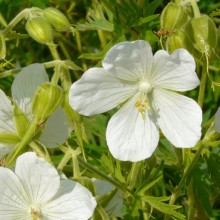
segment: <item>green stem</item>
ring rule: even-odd
[[[101,217],[102,220],[109,220],[109,218],[106,212],[103,208],[102,206],[98,205],[96,208]]]
[[[6,36],[7,36],[7,35],[13,28],[15,26],[25,17],[27,16],[27,14],[32,10],[30,9],[25,9],[22,11],[15,17],[14,18],[2,32],[3,35]]]
[[[147,213],[147,209],[146,202],[145,201],[141,201],[142,208],[143,218],[145,220],[149,220],[150,219],[150,215]]]
[[[203,66],[202,69],[202,73],[200,86],[199,90],[198,103],[200,106],[202,108],[204,100],[205,91],[207,79],[207,61],[205,61]]]
[[[188,213],[188,219],[194,219],[195,215],[195,201],[193,191],[193,187],[192,180],[191,180],[188,186],[188,193],[187,191],[188,197],[189,206]]]
[[[129,187],[128,187],[131,191],[135,186],[136,184],[139,171],[140,170],[141,162],[134,162],[136,163],[132,163],[132,166],[130,172],[128,176],[128,180],[129,184],[128,183]]]
[[[91,172],[96,174],[106,180],[114,185],[123,191],[128,193],[131,194],[130,191],[125,188],[125,186],[124,186],[119,182],[118,181],[113,179],[102,172],[96,169],[92,166],[86,162],[80,157],[78,157],[79,164],[80,164],[85,167],[85,168]]]
[[[61,63],[62,61],[55,60],[57,61],[55,65],[55,68],[53,76],[51,80],[51,82],[53,85],[57,85],[60,77],[60,69],[62,64]]]
[[[50,157],[48,153],[48,155],[43,152],[39,146],[35,141],[33,141],[29,144],[30,146],[39,156],[43,158],[48,162],[51,164],[53,164],[53,162],[52,162]]]
[[[169,203],[171,205],[173,205],[178,197],[179,197],[181,193],[181,189],[182,189],[184,185],[186,180],[190,173],[197,161],[204,147],[204,146],[203,142],[200,142],[197,144],[199,148],[198,149],[193,159],[186,169],[185,170],[185,171],[181,180],[178,185],[175,189],[171,196]],[[169,218],[169,216],[167,216],[166,215],[165,220],[168,220]]]
[[[65,166],[66,166],[67,162],[71,159],[72,155],[72,149],[68,149],[65,153],[63,158],[61,160],[57,167],[58,172],[59,171],[62,171]]]
[[[29,144],[33,139],[37,131],[37,125],[35,119],[30,125],[22,139],[14,149],[8,156],[6,162],[6,166],[8,167],[14,164],[17,157],[24,152],[25,152],[28,147]]]
[[[48,45],[49,49],[54,60],[60,60],[60,58],[59,54],[57,50],[57,46],[55,44],[51,43],[49,44]]]
[[[73,151],[72,155],[73,167],[73,177],[76,179],[81,177],[80,171],[79,167],[78,156],[79,153],[76,151],[78,150],[74,151]],[[80,149],[79,147],[78,149]]]
[[[194,18],[196,18],[200,17],[200,11],[198,6],[195,0],[189,0],[191,1],[191,5],[194,13]]]

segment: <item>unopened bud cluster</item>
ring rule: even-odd
[[[205,15],[193,15],[193,7],[189,4],[186,5],[174,3],[169,3],[164,9],[161,15],[160,23],[161,29],[157,32],[158,36],[166,38],[166,45],[167,49],[171,54],[175,50],[179,48],[185,48],[198,57],[201,57],[201,53],[210,56],[211,52],[215,50],[217,46],[217,30],[215,24],[209,16]]]
[[[49,7],[36,14],[34,12],[30,14],[30,18],[28,20],[26,24],[26,29],[29,35],[35,40],[39,43],[44,44],[52,44],[53,40],[53,31],[60,31],[60,32],[64,31],[68,31],[71,29],[71,25],[65,15],[55,8]]]

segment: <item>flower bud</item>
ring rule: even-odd
[[[55,8],[50,7],[43,10],[43,15],[48,21],[55,29],[55,30],[60,31],[68,31],[70,29],[71,25],[68,20],[66,16],[58,10]]]
[[[179,29],[185,25],[187,23],[188,19],[188,15],[184,9],[184,7],[182,6],[177,5],[173,3],[168,3],[168,4],[164,9],[161,15],[160,24],[161,22],[161,28],[167,30],[172,30]]]
[[[166,41],[167,48],[169,52],[170,53],[171,53],[177,49],[180,48],[185,48],[185,49],[187,48],[186,43],[186,38],[185,34],[181,31],[178,31],[176,32],[172,35],[169,36]]]
[[[26,29],[29,34],[33,39],[42,44],[48,44],[52,43],[53,38],[53,34],[51,25],[49,23],[45,18],[41,17],[35,17],[28,21],[27,21],[26,25]]]
[[[54,85],[53,85],[50,83],[45,83],[38,88],[35,94],[35,96],[32,103],[32,111],[36,116],[36,117],[39,121],[43,119],[43,120],[48,118],[57,108],[62,102],[63,100],[63,95],[61,87]]]
[[[217,32],[216,27],[214,23],[209,16],[205,15],[203,15],[200,17],[191,19],[186,28],[187,33],[189,38],[192,42],[195,48],[202,53],[209,53],[211,49],[215,49],[217,42]]]

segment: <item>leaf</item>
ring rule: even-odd
[[[138,19],[136,23],[135,22],[134,26],[139,26],[143,24],[147,23],[156,19],[159,17],[159,14],[155,14],[155,15],[148,16],[143,18]]]
[[[175,209],[181,208],[181,206],[175,205],[170,205],[166,203],[163,202],[166,201],[167,201],[171,198],[167,197],[160,197],[144,196],[145,197],[141,197],[141,200],[148,203],[152,208],[154,208],[163,213],[175,217],[180,220],[185,220],[185,216],[175,211]]]
[[[209,173],[210,171],[212,181],[220,188],[220,161],[219,152],[215,153],[211,153],[210,156],[207,161],[208,167]],[[219,141],[215,141],[218,142],[218,146],[219,145]]]
[[[99,3],[97,6],[97,9],[91,9],[89,10],[90,16],[87,20],[87,22],[83,24],[77,24],[75,28],[81,31],[92,30],[103,30],[111,32],[115,31],[114,30],[114,26],[112,22],[108,20],[110,15],[110,11],[107,11],[107,15],[108,19],[106,19],[105,14],[105,13],[107,9],[102,6]]]
[[[141,196],[142,195],[149,189],[153,186],[159,181],[161,180],[163,176],[161,174],[158,178],[152,181],[141,189],[139,190],[137,194]]]
[[[203,163],[201,166],[201,162],[199,167],[199,164],[196,164],[192,172],[191,177],[193,181],[193,186],[194,192],[196,195],[198,199],[197,200],[197,204],[198,202],[197,208],[199,213],[203,211],[205,213],[210,217],[212,217],[213,216],[212,209],[209,192],[210,186],[210,184],[208,180],[208,174],[204,171],[207,171],[201,168],[205,165],[207,165]]]

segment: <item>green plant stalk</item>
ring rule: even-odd
[[[96,208],[101,217],[102,220],[109,220],[109,218],[106,212],[102,206],[98,205]]]
[[[188,214],[188,219],[194,219],[195,215],[195,201],[193,191],[193,187],[192,180],[191,180],[188,186],[188,194],[187,192],[188,196],[189,205]]]
[[[208,66],[206,59],[202,68],[202,73],[200,86],[199,90],[198,103],[202,109],[203,106],[205,91],[207,79],[207,64]]]
[[[143,210],[142,208],[143,218],[145,220],[149,220],[150,219],[150,215],[147,213],[147,209],[146,202],[145,201],[141,201],[141,203]]]
[[[130,191],[131,190],[126,189],[124,185],[123,185],[119,182],[113,179],[102,172],[96,169],[92,166],[86,162],[80,157],[78,157],[78,160],[79,164],[80,164],[90,171],[90,172],[94,173],[111,183],[123,191],[128,193],[128,194],[132,195]]]
[[[38,144],[34,141],[33,141],[29,144],[30,146],[39,156],[43,158],[48,162],[51,164],[53,164],[53,162],[52,162],[50,157],[49,154],[45,154],[41,149]]]
[[[55,44],[51,43],[47,45],[49,48],[51,54],[54,60],[60,60],[60,57]]]
[[[72,149],[68,149],[65,153],[63,157],[57,167],[57,169],[58,171],[62,171],[63,169],[71,158],[72,156]]]
[[[130,172],[128,176],[128,180],[129,184],[128,182],[129,187],[127,187],[131,190],[134,189],[134,188],[136,184],[139,171],[141,166],[141,162],[134,162],[136,163],[132,163],[132,166]]]
[[[81,177],[79,166],[78,158],[78,154],[77,149],[76,151],[72,151],[72,155],[73,167],[73,176],[76,180],[77,179]],[[80,149],[79,147],[78,149]]]
[[[13,28],[15,26],[25,17],[27,16],[27,14],[32,10],[30,9],[25,9],[22,11],[14,17],[14,18],[2,32],[3,36],[5,36],[6,38],[7,35]]]
[[[186,180],[190,173],[197,161],[205,145],[204,144],[201,140],[197,145],[199,147],[193,159],[186,169],[185,170],[185,171],[182,178],[172,194],[169,202],[170,205],[173,205],[178,197],[179,197],[181,193],[181,189],[182,189],[184,185]],[[166,215],[164,220],[169,220],[169,216]]]
[[[30,125],[27,131],[23,137],[20,142],[8,156],[6,162],[6,166],[8,167],[14,164],[16,159],[28,146],[33,139],[37,132],[37,124],[35,119]]]
[[[51,82],[53,85],[57,85],[59,80],[60,74],[61,62],[63,61],[57,61],[55,65],[55,68],[53,76],[51,80]]]
[[[201,16],[200,13],[199,7],[198,6],[195,0],[190,0],[194,15],[194,18],[197,18]]]

